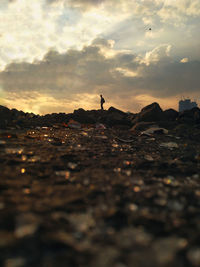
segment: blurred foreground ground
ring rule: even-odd
[[[187,134],[183,129],[179,132],[172,130],[167,134],[135,135],[127,130],[84,128],[86,129],[71,129],[59,127],[39,127],[31,129],[0,130],[0,264],[5,267],[26,267],[36,266],[49,267],[58,266],[117,267],[196,266],[200,266],[200,134],[200,129],[196,129]]]

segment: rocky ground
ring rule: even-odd
[[[154,103],[137,114],[127,114],[113,108],[107,111],[89,111],[79,110],[71,114],[55,114],[42,117],[1,108],[0,140],[0,265],[6,267],[29,267],[34,266],[51,267],[55,266],[112,267],[153,267],[158,266],[169,267],[200,266],[200,129],[199,116],[200,112],[198,108],[180,114],[174,110],[162,111],[158,104]]]

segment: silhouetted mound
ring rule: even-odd
[[[106,113],[101,119],[101,123],[102,122],[109,126],[117,126],[122,125],[130,127],[131,125],[131,120],[129,118],[128,114],[120,110],[113,107],[110,107]]]
[[[134,124],[142,121],[147,122],[155,122],[159,121],[164,120],[164,114],[158,103],[153,103],[143,108],[140,113],[138,113],[136,117],[132,122]]]
[[[77,110],[74,110],[74,113],[72,114],[72,118],[80,123],[89,124],[94,124],[96,121],[97,113],[96,115],[93,111],[93,113],[90,111],[85,111],[85,110],[81,108]]]
[[[113,114],[113,113],[116,114],[120,114],[122,116],[126,116],[126,113],[122,111],[111,106],[108,110],[108,113]]]
[[[199,124],[200,122],[200,109],[197,107],[194,108],[190,110],[186,110],[182,112],[180,112],[177,118],[177,121],[181,123],[193,124],[196,123],[194,124]]]
[[[164,119],[166,120],[173,121],[177,119],[175,118],[177,118],[179,113],[175,110],[173,109],[168,109],[163,112],[164,116]]]
[[[200,123],[200,108],[193,108],[193,109],[184,111],[180,113],[172,109],[170,109],[163,111],[160,107],[158,103],[153,103],[147,106],[142,109],[139,113],[135,114],[129,112],[127,113],[115,108],[116,107],[111,107],[107,110],[85,110],[80,108],[69,114],[63,113],[57,113],[47,114],[42,116],[31,113],[27,113],[13,109],[9,109],[3,106],[0,106],[0,118],[1,116],[0,125],[1,129],[9,127],[22,128],[27,128],[41,126],[52,126],[56,124],[68,123],[72,119],[82,124],[91,124],[102,123],[109,127],[118,126],[125,129],[129,129],[133,127],[135,130],[140,129],[144,129],[147,125],[158,124],[163,127],[167,127],[172,128],[176,127],[178,123],[184,123],[192,125]]]
[[[30,113],[25,113],[21,111],[17,111],[16,109],[11,110],[5,107],[1,106],[0,112],[1,118],[0,128],[13,127],[26,127],[47,126],[51,126],[58,123],[68,123],[70,119],[72,119],[82,124],[91,124],[102,123],[108,126],[121,125],[131,126],[131,122],[130,115],[120,110],[113,107],[109,108],[109,110],[85,110],[81,108],[76,110],[72,113],[67,114],[63,113],[56,113],[48,114],[41,116]]]
[[[11,119],[11,117],[10,110],[7,108],[3,106],[0,106],[0,128],[2,128],[6,127],[7,121]]]
[[[24,113],[23,111],[19,111],[15,109],[11,109],[11,110],[3,106],[0,106],[0,128],[5,128],[9,126],[22,126],[27,125],[25,124],[33,121],[33,117],[34,118],[38,117],[32,113]]]

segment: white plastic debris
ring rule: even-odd
[[[153,157],[152,156],[147,154],[147,155],[144,156],[144,160],[145,159],[148,161],[154,161]]]
[[[70,177],[70,171],[66,170],[60,170],[62,171],[57,171],[54,173],[58,176],[61,176],[65,178],[65,179],[69,179]]]
[[[96,125],[96,129],[101,129],[99,130],[106,129],[106,126],[105,125],[101,123],[97,123]]]
[[[68,219],[73,226],[74,226],[77,231],[81,232],[85,232],[89,230],[90,228],[95,226],[95,222],[91,214],[89,213],[81,213],[79,214],[71,214],[68,218]]]
[[[168,130],[164,128],[156,127],[152,127],[146,130],[141,132],[141,135],[145,135],[150,136],[153,134],[158,133],[168,134]]]
[[[69,168],[72,170],[76,169],[76,168],[78,164],[73,162],[68,162],[67,167],[68,165],[68,169]]]
[[[161,142],[160,147],[164,147],[169,149],[178,148],[178,144],[174,142],[168,142],[166,143],[162,143]]]
[[[70,120],[67,125],[69,128],[76,129],[81,129],[81,124],[78,122],[74,120],[70,119]]]
[[[102,139],[108,139],[108,137],[104,135],[96,135],[95,138]]]

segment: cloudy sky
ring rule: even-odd
[[[39,114],[43,114],[55,112],[70,112],[81,107],[85,109],[99,109],[99,94],[103,94],[106,100],[105,107],[114,106],[125,111],[138,112],[142,107],[155,101],[159,103],[163,109],[172,108],[177,109],[178,100],[182,97],[196,99],[199,105],[200,89],[200,0],[33,0],[0,0],[0,104],[5,106]]]

